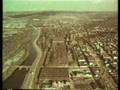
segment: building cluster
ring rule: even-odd
[[[22,50],[29,53],[28,60],[30,64],[35,60],[37,53],[35,49],[34,44],[40,47],[42,54],[39,65],[40,71],[38,68],[38,74],[35,73],[35,86],[41,90],[49,90],[47,89],[54,90],[114,90],[118,89],[118,60],[118,39],[117,22],[116,18],[117,18],[114,14],[106,13],[93,13],[95,12],[90,13],[86,12],[82,13],[82,12],[78,13],[62,12],[57,13],[43,12],[44,13],[24,14],[26,13],[4,16],[3,27],[3,64],[7,61],[13,62],[15,60],[11,58],[17,54],[17,51]],[[37,30],[40,30],[40,36],[36,38],[37,33],[38,34]],[[14,63],[10,64],[9,63],[6,65],[14,65]],[[23,76],[21,75],[20,79]],[[32,71],[32,75],[34,75],[33,73]]]
[[[54,62],[56,59],[59,66],[60,65],[59,60],[62,60],[63,55],[62,55],[60,59],[58,54],[62,51],[63,54],[65,53],[64,49],[66,49],[67,55],[68,59],[67,57],[69,67],[68,68],[69,74],[69,78],[68,82],[70,83],[69,88],[73,89],[77,88],[76,89],[88,90],[86,89],[92,90],[98,88],[100,88],[104,90],[116,90],[117,88],[117,82],[118,76],[117,71],[118,67],[117,64],[118,60],[117,55],[118,54],[117,49],[117,32],[116,27],[105,27],[108,25],[99,25],[99,20],[95,21],[98,23],[95,24],[95,22],[90,22],[94,24],[89,26],[91,26],[92,27],[87,27],[84,25],[77,23],[76,24],[67,22],[63,22],[60,20],[52,20],[54,21],[44,23],[45,28],[44,26],[42,33],[43,32],[41,37],[45,38],[40,41],[44,41],[43,46],[48,45],[46,46],[47,48],[49,44],[44,44],[46,43],[50,43],[50,41],[55,50],[55,47],[58,48],[61,43],[60,42],[64,43],[66,47],[67,48],[62,48],[59,50],[57,50],[53,53],[52,51],[51,54],[53,57],[56,56],[51,63],[55,63]],[[60,84],[53,80],[53,83],[59,86],[59,85]],[[106,22],[108,21],[100,20],[100,24]],[[55,45],[55,42],[59,44],[57,44]]]

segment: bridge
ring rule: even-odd
[[[86,66],[79,66],[81,67],[77,66],[38,66],[41,68],[53,68],[62,69],[60,68],[65,69],[84,69],[89,67]],[[94,67],[92,68],[98,68],[98,66]]]
[[[74,66],[38,66],[41,68],[54,68],[61,69],[59,68],[68,69],[80,69],[78,68],[82,69],[85,69],[87,67],[81,66],[82,67]],[[14,67],[19,69],[20,70],[24,69],[28,70],[32,67],[30,66],[16,66],[18,65],[14,66]],[[94,67],[97,68],[99,67]]]
[[[54,40],[53,43],[64,43],[64,41],[58,41]]]
[[[19,69],[20,70],[24,69],[29,70],[31,66],[16,66],[18,65],[14,66],[14,67]]]

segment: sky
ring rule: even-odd
[[[4,12],[11,11],[117,11],[117,0],[3,0],[3,10]]]

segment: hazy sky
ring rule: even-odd
[[[57,11],[61,10],[62,11],[67,11],[65,10],[70,11],[117,11],[117,0],[3,0],[3,10],[6,11]]]

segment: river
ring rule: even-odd
[[[3,88],[6,89],[16,89],[20,88],[22,84],[26,74],[27,74],[28,71],[24,69],[21,70],[17,69],[16,69],[10,77],[9,77],[4,81],[3,82]],[[28,66],[26,65],[31,66],[36,57],[36,53],[35,48],[34,50],[32,43],[27,49],[29,50],[29,54],[25,61],[21,64],[21,66],[24,65]]]

